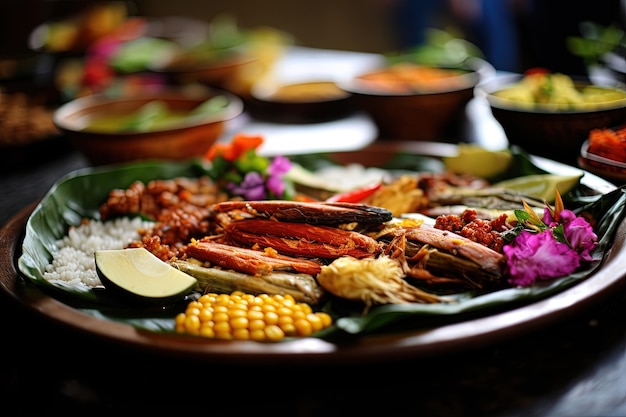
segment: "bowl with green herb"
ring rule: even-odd
[[[131,97],[113,97],[103,94],[92,95],[75,99],[56,109],[53,119],[56,126],[68,139],[72,146],[84,154],[87,159],[94,165],[151,159],[175,161],[184,160],[203,155],[225,130],[227,122],[239,116],[243,111],[243,102],[238,96],[225,91],[217,89],[188,91],[171,89],[157,92],[149,92]]]

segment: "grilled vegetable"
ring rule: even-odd
[[[274,294],[289,295],[299,302],[304,302],[314,305],[321,301],[325,292],[311,275],[305,274],[297,274],[285,272],[273,272],[263,275],[255,276],[230,270],[207,267],[200,264],[188,261],[176,260],[171,263],[172,266],[190,275],[198,280],[198,286],[205,291],[220,293],[230,293],[237,290],[253,294]]]

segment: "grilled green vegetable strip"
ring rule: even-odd
[[[171,263],[172,266],[192,276],[198,280],[198,290],[222,293],[230,293],[237,290],[254,294],[290,294],[297,302],[303,302],[313,305],[319,303],[324,294],[324,290],[317,283],[313,276],[306,274],[299,274],[283,272],[273,272],[265,275],[255,276],[234,271],[215,268],[208,268],[193,262],[177,260]]]

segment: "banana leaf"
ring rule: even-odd
[[[197,161],[181,163],[164,163],[153,161],[125,164],[77,170],[60,179],[48,192],[34,210],[27,221],[25,235],[22,245],[22,254],[18,260],[18,268],[26,278],[59,298],[83,304],[96,303],[117,303],[101,291],[97,291],[61,284],[52,284],[43,278],[45,266],[51,262],[53,252],[57,250],[56,242],[66,234],[70,226],[77,226],[85,218],[100,220],[99,207],[105,201],[111,189],[118,188],[127,188],[136,180],[147,182],[153,179],[183,177],[197,177],[203,173],[201,164]]]
[[[136,180],[147,182],[153,179],[169,179],[177,177],[196,177],[206,172],[200,161],[173,163],[150,161],[145,162],[93,168],[76,171],[59,180],[47,193],[28,219],[18,268],[27,284],[35,286],[47,294],[82,312],[98,318],[124,323],[134,327],[157,332],[173,332],[175,314],[185,309],[187,298],[171,305],[163,306],[129,305],[109,295],[105,289],[78,289],[74,287],[52,284],[43,278],[45,267],[51,262],[53,253],[56,249],[56,241],[64,236],[70,226],[79,224],[83,218],[99,219],[98,207],[104,202],[110,190],[116,188],[126,188]],[[509,288],[487,293],[467,292],[453,295],[455,303],[388,305],[373,308],[363,315],[363,305],[333,298],[320,308],[335,316],[335,324],[315,336],[335,340],[349,339],[372,333],[396,331],[407,328],[413,329],[465,320],[472,317],[482,316],[509,309],[548,297],[574,285],[593,274],[602,264],[603,259],[610,248],[616,228],[624,220],[626,193],[623,187],[605,194],[589,194],[589,190],[571,194],[568,207],[578,213],[587,212],[597,219],[596,231],[600,243],[593,253],[595,262],[569,276],[537,284],[527,288]],[[433,168],[432,158],[413,158],[411,168],[418,171],[422,168],[419,161],[424,161],[427,168]],[[522,156],[521,168],[527,174],[541,172],[540,168],[534,168]],[[400,169],[406,169],[407,155],[399,155]],[[390,169],[398,168],[391,163],[384,168]]]

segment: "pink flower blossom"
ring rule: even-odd
[[[555,239],[551,230],[548,229],[539,233],[533,233],[525,230],[520,233],[511,244],[505,245],[503,249],[507,259],[507,266],[509,274],[508,282],[512,285],[523,286],[528,286],[539,280],[544,280],[563,276],[573,273],[580,265],[579,254],[566,243],[559,242]]]
[[[570,246],[575,250],[583,260],[590,261],[594,260],[589,253],[597,246],[598,238],[591,226],[583,217],[577,217],[571,210],[563,210],[560,214],[561,221],[563,224],[565,237]]]
[[[269,176],[266,181],[267,190],[271,193],[280,198],[284,193],[286,186],[283,180],[282,176],[291,169],[292,165],[288,158],[279,155],[273,159],[267,170]]]
[[[292,167],[290,160],[284,156],[278,155],[272,161],[268,168],[268,174],[271,176],[281,176],[288,172]]]
[[[278,197],[282,196],[284,191],[286,187],[284,182],[280,176],[270,176],[266,181],[266,186],[269,191],[273,194]]]

